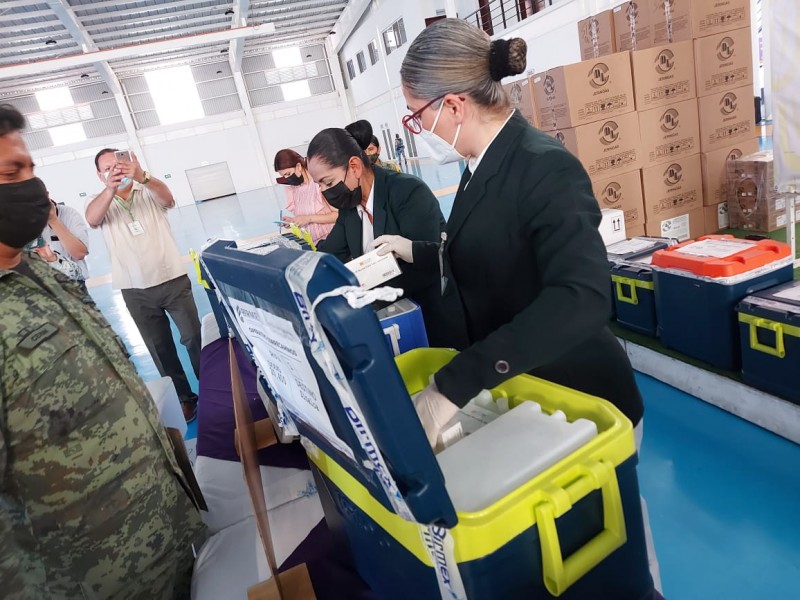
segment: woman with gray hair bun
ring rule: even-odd
[[[602,218],[588,176],[579,162],[558,141],[530,126],[518,111],[513,111],[500,80],[525,71],[527,47],[523,39],[492,40],[482,31],[459,19],[444,19],[425,29],[411,44],[401,68],[402,88],[411,114],[404,118],[404,127],[423,138],[439,163],[468,160],[441,243],[411,240],[397,236],[381,236],[374,242],[418,268],[435,270],[440,276],[445,312],[452,320],[446,325],[460,354],[432,378],[431,383],[414,402],[431,445],[459,408],[484,389],[493,388],[514,375],[528,373],[614,402],[636,426],[644,410],[629,359],[607,326],[610,315],[609,273],[605,247],[597,228]]]

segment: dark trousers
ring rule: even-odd
[[[121,290],[124,301],[148,349],[161,376],[171,377],[180,400],[192,399],[196,397],[192,391],[181,363],[172,336],[168,315],[173,319],[180,333],[182,345],[187,349],[195,375],[199,378],[199,370],[201,343],[201,327],[188,276],[184,275],[159,285],[144,289],[125,289]]]

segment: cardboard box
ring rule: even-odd
[[[751,26],[751,0],[692,0],[692,32],[694,38],[701,38]]]
[[[638,117],[638,113],[629,113],[613,119],[572,128],[548,133],[559,140],[579,159],[592,179],[601,180],[641,168],[641,150]]]
[[[606,209],[601,210],[602,218],[601,222],[598,228],[604,243],[607,246],[622,241],[626,240],[626,228],[624,214],[622,210]]]
[[[695,38],[701,38],[751,26],[750,0],[647,0],[649,4],[651,24],[654,45],[659,45],[689,40]]]
[[[534,102],[533,93],[533,86],[530,79],[525,79],[503,85],[503,87],[508,94],[513,108],[519,109],[521,113],[532,126],[539,128],[538,116]]]
[[[647,0],[649,4],[651,24],[653,32],[653,45],[656,46],[692,40],[693,36],[692,27],[692,0]]]
[[[576,127],[614,117],[634,111],[635,107],[629,52],[614,54],[597,59],[560,67],[533,76],[534,96],[542,130],[547,131]]]
[[[645,225],[645,230],[648,236],[673,238],[679,241],[685,241],[698,238],[704,235],[704,210],[702,207],[683,214],[668,218],[649,222]]]
[[[642,237],[646,235],[646,228],[645,224],[640,224],[642,225],[638,225],[628,228],[626,224],[626,235],[628,239],[636,237]]]
[[[662,46],[631,52],[635,99],[637,110],[647,110],[696,97],[695,59],[694,48],[691,40],[666,46]]]
[[[642,143],[642,158],[645,166],[660,164],[699,153],[700,139],[700,127],[698,118],[697,103],[693,98],[672,105],[638,113],[640,124],[640,132]]]
[[[653,44],[652,31],[650,22],[651,18],[650,12],[647,8],[648,0],[640,0],[639,2],[633,1],[627,1],[611,10],[614,16],[614,25],[616,48],[618,52],[629,50],[640,50],[650,48]]]
[[[615,177],[598,181],[593,181],[593,191],[601,209],[615,209],[622,210],[624,214],[626,230],[634,227],[643,226],[645,222],[644,206],[640,170],[621,174]]]
[[[730,222],[727,201],[709,206],[704,207],[704,233],[707,235],[714,234],[729,228]]]
[[[701,140],[701,152],[707,153],[752,139],[756,136],[752,86],[746,86],[735,90],[707,96],[698,100]]]
[[[738,30],[694,40],[694,47],[697,97],[702,97],[713,94],[742,87],[753,83],[753,65],[751,32],[750,27]]]
[[[614,17],[611,9],[578,22],[578,29],[581,54],[581,60],[585,61],[616,53],[616,43],[614,29]]]
[[[759,143],[757,138],[752,138],[741,143],[708,153],[701,154],[701,163],[703,179],[703,193],[705,205],[716,205],[727,200],[727,162],[732,159],[737,159],[744,155],[751,154],[758,151]]]
[[[703,200],[702,195],[702,180],[699,154],[689,157],[643,169],[642,177],[646,222],[660,222],[666,219],[700,209],[702,214]]]
[[[727,162],[727,179],[728,201],[730,212],[731,227],[759,232],[770,232],[785,227],[787,223],[787,197],[775,187],[773,153],[769,151],[750,154]]]

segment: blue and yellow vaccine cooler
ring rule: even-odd
[[[737,305],[742,361],[742,378],[748,384],[791,401],[800,405],[800,281],[796,280],[762,291],[747,297]]]
[[[394,358],[375,313],[369,306],[354,309],[341,296],[320,300],[315,312],[343,368],[348,383],[394,480],[417,523],[398,517],[354,432],[353,420],[318,365],[312,359],[295,298],[283,275],[300,253],[282,248],[265,255],[247,254],[221,242],[203,251],[203,259],[224,296],[245,302],[292,322],[304,345],[335,433],[351,450],[344,452],[301,417],[295,421],[312,463],[329,529],[345,538],[358,572],[381,600],[438,599],[442,597],[431,557],[423,542],[419,524],[445,526],[452,536],[454,557],[468,600],[503,600],[559,598],[578,599],[650,600],[654,593],[648,563],[636,468],[637,460],[632,423],[608,402],[527,375],[514,377],[492,391],[494,397],[506,396],[511,406],[529,400],[539,403],[545,412],[563,411],[569,421],[583,417],[596,423],[598,436],[479,512],[457,512],[447,491],[447,484],[408,396],[424,389],[432,375],[457,355],[451,350],[420,348]],[[310,300],[344,285],[357,286],[356,277],[332,257],[322,254],[307,287]]]

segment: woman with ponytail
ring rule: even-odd
[[[581,164],[555,139],[533,128],[511,105],[500,80],[525,72],[527,48],[523,39],[491,40],[484,32],[460,19],[444,19],[425,29],[410,46],[401,68],[402,87],[411,114],[403,120],[408,131],[423,137],[440,163],[468,159],[446,228],[446,242],[438,244],[408,236],[382,236],[374,241],[416,268],[432,270],[441,280],[443,312],[455,319],[444,345],[460,348],[461,353],[435,375],[430,386],[414,401],[431,443],[456,412],[483,389],[489,389],[518,374],[527,373],[612,401],[638,426],[644,410],[628,357],[607,326],[610,316],[609,272],[605,247],[597,229],[602,217],[588,176]],[[462,342],[458,315],[466,323],[467,343]]]

